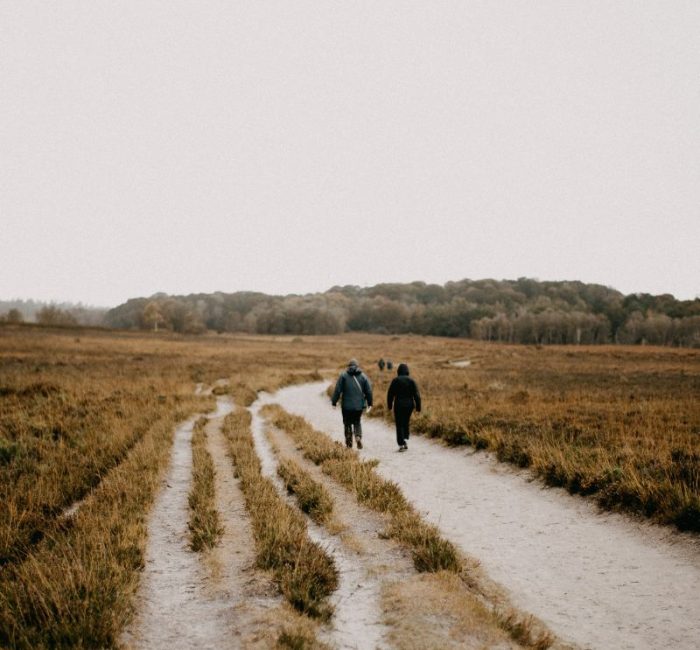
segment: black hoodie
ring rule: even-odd
[[[393,379],[390,385],[387,396],[387,402],[389,411],[392,407],[401,408],[415,408],[417,412],[421,412],[421,397],[416,383],[409,375],[409,370],[407,365],[403,363],[399,365],[397,372],[398,376]]]

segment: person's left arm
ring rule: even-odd
[[[373,407],[373,396],[371,383],[365,374],[363,375],[364,381],[363,383],[365,399],[366,399],[368,407]]]

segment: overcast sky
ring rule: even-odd
[[[304,293],[342,284],[366,285],[394,281],[535,277],[544,280],[574,279],[610,285],[624,292],[672,293],[683,299],[700,295],[700,2],[667,0],[331,1],[21,1],[0,0],[0,299],[19,297],[115,305],[131,297],[165,293],[256,290],[274,293]]]

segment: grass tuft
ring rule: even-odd
[[[325,620],[331,616],[332,608],[325,600],[337,588],[338,575],[333,559],[327,555],[321,547],[309,539],[304,519],[300,512],[290,506],[280,497],[271,481],[261,474],[260,462],[255,450],[250,428],[250,414],[245,410],[239,408],[225,419],[223,430],[227,437],[253,526],[258,566],[272,571],[281,591],[293,607],[302,613]]]
[[[328,520],[333,510],[333,500],[327,490],[296,463],[290,459],[282,459],[278,466],[278,473],[284,482],[289,493],[296,496],[300,509],[307,514],[318,524],[322,524]]]
[[[389,514],[392,521],[386,534],[406,544],[412,549],[414,565],[421,572],[451,571],[457,573],[463,571],[463,564],[455,547],[448,541],[443,539],[436,528],[425,523],[404,496],[397,485],[380,477],[375,471],[376,462],[361,460],[356,453],[332,441],[325,435],[315,430],[303,418],[289,414],[276,404],[264,408],[262,412],[273,424],[289,433],[306,457],[322,467],[322,471],[356,494],[357,501],[374,510]]]
[[[215,470],[211,456],[207,449],[206,425],[208,421],[206,417],[200,417],[195,424],[192,437],[193,468],[192,486],[188,499],[190,510],[190,517],[188,525],[191,539],[190,543],[191,549],[197,552],[214,547],[223,534],[224,530],[220,522],[219,514],[215,506]]]

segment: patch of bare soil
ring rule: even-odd
[[[497,629],[495,625],[485,625],[484,621],[493,621],[492,614],[487,608],[465,593],[465,587],[461,579],[454,574],[443,572],[436,574],[424,574],[416,575],[407,580],[387,586],[384,591],[382,603],[387,615],[387,621],[391,628],[389,639],[392,645],[403,650],[489,649],[496,650],[520,648],[505,632]]]
[[[383,477],[395,481],[428,521],[438,526],[444,535],[466,554],[477,557],[490,577],[508,589],[512,603],[540,618],[562,639],[586,648],[647,649],[697,649],[700,635],[700,549],[697,538],[638,522],[622,515],[600,513],[591,501],[566,494],[565,490],[545,488],[529,474],[498,463],[490,454],[464,449],[453,449],[420,437],[411,437],[408,453],[397,453],[394,430],[381,420],[364,419],[363,456],[380,460],[377,470]],[[320,382],[282,389],[273,398],[287,410],[305,418],[315,427],[342,442],[342,426],[325,393],[326,383]]]

